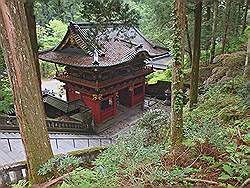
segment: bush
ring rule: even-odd
[[[203,142],[208,138],[209,143],[213,144],[217,147],[222,149],[226,143],[227,139],[231,134],[235,134],[235,124],[239,121],[243,122],[246,118],[247,107],[245,103],[246,94],[246,90],[245,81],[242,77],[236,77],[236,78],[220,84],[216,84],[209,88],[207,92],[199,98],[199,104],[197,108],[190,112],[187,107],[185,108],[184,119],[184,131],[186,138],[193,140],[198,140]]]
[[[157,71],[153,73],[152,73],[146,77],[148,82],[148,84],[156,84],[158,80],[159,81],[167,81],[171,82],[172,76],[172,69],[168,68],[170,69],[166,69],[165,71]]]
[[[64,174],[65,173],[70,171],[79,166],[80,162],[80,159],[76,157],[68,155],[62,155],[60,156],[56,156],[50,159],[44,164],[41,166],[38,172],[39,175],[45,175],[51,173],[54,175],[59,176]]]
[[[147,112],[146,112],[143,117],[138,120],[137,125],[142,128],[146,128],[148,132],[146,143],[146,145],[154,144],[156,143],[161,144],[168,143],[169,140],[165,138],[169,138],[170,136],[170,115],[168,112],[161,110],[151,110]]]
[[[141,185],[145,184],[149,182],[153,184],[164,179],[167,175],[161,164],[161,156],[165,154],[169,149],[169,145],[161,145],[154,142],[150,143],[150,145],[145,145],[145,143],[148,139],[148,135],[152,133],[147,128],[154,130],[157,138],[160,134],[160,130],[164,129],[169,126],[169,115],[164,115],[163,111],[152,111],[146,113],[137,123],[138,126],[134,128],[128,133],[118,138],[116,144],[112,145],[99,156],[94,163],[95,167],[93,170],[83,169],[76,169],[73,173],[64,183],[62,187],[109,187],[120,187],[118,186],[127,187]],[[153,123],[157,123],[156,127],[152,127]]]

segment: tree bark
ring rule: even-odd
[[[183,139],[183,75],[184,53],[184,44],[185,30],[186,26],[185,25],[186,15],[185,11],[186,7],[186,1],[184,0],[175,0],[174,3],[174,14],[175,18],[174,27],[173,48],[174,52],[173,73],[171,91],[172,91],[171,100],[171,138],[173,146],[181,144],[181,143]]]
[[[53,156],[45,120],[45,116],[43,104],[41,100],[41,94],[38,83],[34,53],[32,52],[31,41],[29,37],[29,32],[23,1],[17,0],[0,0],[0,37],[4,52],[4,56],[10,81],[11,83],[14,99],[15,108],[20,130],[21,135],[24,146],[27,159],[28,172],[29,180],[34,184],[43,182],[45,177],[36,175],[41,164],[44,164],[47,160]]]
[[[218,0],[214,0],[213,9],[213,18],[212,33],[211,41],[210,56],[210,63],[211,65],[215,56],[215,52],[216,40],[217,24],[218,20],[217,16],[218,12]]]
[[[200,48],[201,30],[202,10],[202,0],[195,0],[195,22],[194,37],[193,58],[191,74],[190,93],[190,108],[191,110],[196,106],[198,97],[198,88],[199,74],[199,70],[200,52]]]
[[[244,4],[245,0],[238,0],[240,1],[236,2],[236,5],[234,5],[238,7],[237,14],[237,19],[233,19],[235,20],[234,23],[234,30],[235,36],[239,37],[240,36],[240,32],[239,32],[241,28],[242,20],[241,20],[243,12],[242,11],[242,6],[243,8],[242,4]]]
[[[250,62],[249,64],[250,58],[250,33],[248,33],[248,41],[247,50],[246,59],[245,66],[244,75],[248,82],[249,80],[250,82]]]
[[[207,1],[206,10],[206,31],[207,29],[206,34],[207,32],[206,36],[207,34],[206,39],[205,46],[206,62],[209,58],[209,48],[211,44],[211,22],[210,24],[211,16],[211,3],[212,3],[211,1]]]
[[[244,14],[243,21],[242,30],[242,34],[243,34],[246,28],[247,22],[247,18],[248,10],[250,2],[250,0],[246,0],[245,5]]]
[[[40,66],[38,56],[38,47],[36,31],[36,25],[34,11],[34,0],[26,0],[25,5],[24,3],[25,9],[26,17],[28,25],[30,40],[31,40],[31,44],[35,61],[37,75],[39,82],[40,88],[41,90],[41,79]]]
[[[188,20],[187,14],[185,17],[186,30],[186,34],[188,46],[188,53],[190,64],[191,66],[192,62],[192,52],[191,41],[189,33]]]
[[[227,40],[227,36],[229,25],[230,19],[229,21],[230,17],[231,7],[232,0],[226,0],[225,14],[224,23],[224,31],[222,41],[222,47],[221,54],[224,54],[225,50],[225,48]]]

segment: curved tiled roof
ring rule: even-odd
[[[126,28],[125,26],[115,24],[111,25],[104,26],[97,29],[96,25],[92,23],[70,23],[68,30],[65,36],[59,45],[53,49],[49,50],[39,53],[39,59],[59,64],[76,66],[79,67],[93,67],[97,66],[102,67],[111,66],[127,62],[137,57],[145,59],[161,56],[169,52],[164,48],[155,46],[151,43],[134,27],[130,27]]]

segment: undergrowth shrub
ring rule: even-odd
[[[159,110],[147,112],[144,117],[137,122],[139,124],[128,133],[118,138],[116,144],[112,145],[99,156],[94,163],[95,167],[93,170],[83,169],[76,169],[73,173],[64,183],[61,187],[116,187],[120,186],[125,187],[136,186],[146,184],[149,182],[153,184],[153,183],[164,180],[168,174],[161,164],[161,156],[165,154],[170,149],[168,144],[158,144],[157,139],[163,136],[159,131],[165,131],[169,125],[169,116],[160,111]],[[145,144],[149,138],[148,135],[155,136],[154,142],[150,142],[150,144]],[[85,177],[83,181],[81,177]]]
[[[79,166],[80,164],[80,159],[76,157],[69,155],[58,155],[60,156],[56,156],[48,160],[45,164],[41,165],[41,166],[38,172],[39,175],[45,175],[51,173],[57,176],[63,175],[65,173],[71,171],[75,168]]]
[[[142,128],[146,128],[147,132],[148,132],[147,137],[145,144],[148,145],[156,143],[161,144],[167,143],[169,142],[170,132],[170,114],[167,112],[163,110],[151,110],[147,112],[146,112],[143,117],[138,120],[137,125]]]
[[[213,86],[203,95],[199,97],[199,104],[197,108],[190,112],[186,106],[184,116],[184,131],[185,137],[194,141],[197,140],[204,142],[206,139],[210,143],[222,149],[228,141],[231,134],[236,135],[236,126],[242,127],[242,131],[246,127],[250,127],[243,123],[249,119],[246,115],[248,108],[245,101],[247,96],[246,92],[246,88],[245,81],[242,77],[236,77],[235,79],[222,83]],[[242,125],[240,124],[242,121]]]
[[[205,143],[206,141],[210,144],[214,145],[215,146],[219,149],[223,149],[228,142],[227,136],[228,136],[224,129],[216,122],[212,121],[208,121],[202,122],[202,125],[197,124],[191,120],[189,122],[188,120],[184,127],[184,135],[186,139],[191,140],[193,144],[196,142]]]

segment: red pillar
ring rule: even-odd
[[[81,93],[81,97],[85,105],[89,107],[91,109],[93,120],[94,118],[95,123],[97,123],[97,124],[101,122],[101,118],[100,105],[100,100],[96,99],[98,100],[93,99],[93,97],[82,94]]]
[[[131,107],[135,106],[134,105],[134,88],[132,88],[131,95]]]
[[[116,103],[116,92],[113,96],[113,115],[116,115],[117,104]]]
[[[142,110],[144,110],[145,96],[145,82],[143,80],[143,94],[142,92],[143,97],[142,106]]]
[[[97,124],[102,122],[101,117],[101,116],[100,101],[98,100],[93,100],[92,103],[93,101],[92,105],[93,103],[92,109],[92,113],[94,117],[95,121],[96,124],[97,122]]]

